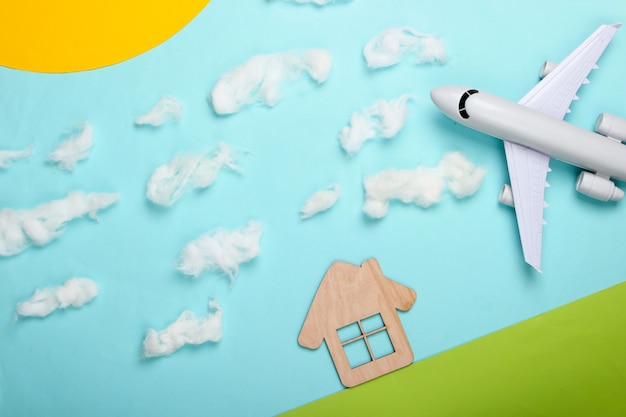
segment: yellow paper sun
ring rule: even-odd
[[[16,69],[40,72],[69,72],[94,69],[118,63],[142,53],[160,44],[175,34],[189,22],[208,4],[209,0],[158,1],[138,0],[50,0],[46,1],[23,0],[2,2],[0,6],[0,65]]]

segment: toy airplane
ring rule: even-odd
[[[577,180],[576,190],[592,198],[604,201],[620,201],[625,193],[614,185],[610,178],[626,182],[626,147],[621,142],[626,140],[626,120],[607,114],[600,114],[596,124],[597,134],[563,121],[571,102],[577,99],[576,94],[581,85],[589,83],[587,77],[622,23],[601,26],[558,65],[546,61],[542,70],[542,80],[520,100],[517,104],[487,93],[464,87],[454,86],[443,86],[431,90],[431,99],[442,112],[458,123],[500,139],[504,141],[511,186],[505,185],[500,193],[499,202],[515,207],[517,220],[525,261],[541,273],[541,254],[544,199],[544,191],[550,156],[583,169]]]

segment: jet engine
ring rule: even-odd
[[[624,192],[616,186],[611,180],[606,177],[588,172],[584,171],[579,174],[575,190],[589,197],[602,201],[620,201],[624,196]]]
[[[498,199],[499,203],[512,207],[514,207],[514,203],[512,191],[511,187],[509,184],[505,184],[501,190],[499,194]]]
[[[549,61],[545,61],[545,62],[540,70],[539,76],[540,78],[541,79],[545,78],[558,64],[558,63],[551,61],[547,60]]]
[[[621,118],[617,116],[605,113],[601,113],[598,117],[596,121],[595,129],[597,133],[601,134],[610,138],[616,139],[622,142],[626,141],[626,119]]]

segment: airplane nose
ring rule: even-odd
[[[432,101],[441,111],[449,117],[455,120],[459,120],[459,101],[465,91],[469,90],[469,88],[456,86],[446,85],[448,86],[442,86],[432,89],[430,95]]]

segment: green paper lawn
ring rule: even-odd
[[[484,417],[583,416],[587,417],[626,416],[626,282],[425,360],[357,387],[345,390],[287,413],[283,417],[358,416],[477,416]]]

